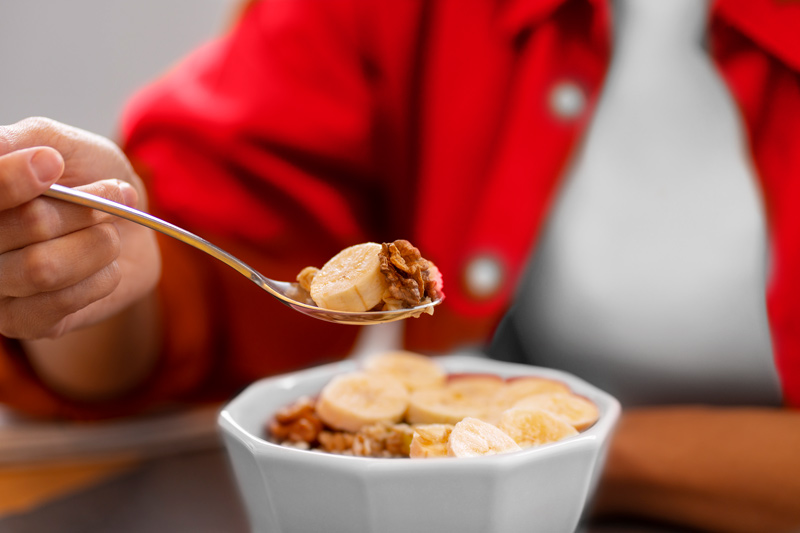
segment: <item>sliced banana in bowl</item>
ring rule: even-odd
[[[407,411],[409,395],[404,383],[388,375],[354,372],[334,377],[322,390],[316,405],[316,411],[322,421],[333,429],[356,432],[366,426],[383,422],[392,423],[399,422]]]
[[[551,378],[528,375],[507,377],[486,373],[447,373],[435,358],[408,351],[397,350],[379,353],[365,359],[357,370],[334,376],[321,390],[314,400],[304,396],[292,405],[284,406],[268,425],[270,438],[283,444],[332,453],[376,457],[467,457],[505,453],[555,442],[576,435],[592,426],[600,416],[597,407],[589,398],[575,394],[565,382]]]
[[[399,380],[412,392],[416,390],[438,388],[442,386],[446,379],[446,374],[442,367],[431,358],[417,353],[403,350],[383,352],[367,359],[363,362],[363,367],[366,372],[389,375]]]
[[[559,415],[543,409],[512,408],[503,412],[497,426],[500,430],[509,436],[521,447],[532,447],[558,441],[578,434],[577,430],[565,419]]]
[[[488,398],[524,375],[563,382],[571,392],[592,402],[599,409],[596,422],[581,432],[565,423],[572,435],[553,442],[531,446],[509,434],[530,426],[547,436],[549,429],[529,416],[504,430],[496,423],[476,417],[453,424],[409,424],[405,414],[398,422],[375,422],[363,412],[352,413],[342,405],[371,405],[370,394],[392,398],[412,394],[396,373],[393,386],[373,386],[388,375],[369,371],[361,359],[352,359],[260,380],[246,389],[224,407],[218,421],[253,531],[288,532],[323,531],[402,533],[409,531],[436,531],[534,533],[575,530],[596,485],[620,409],[616,399],[573,375],[549,369],[496,361],[469,355],[449,355],[431,358],[446,374],[445,384],[463,392],[474,391]],[[340,376],[369,374],[367,385],[352,382],[333,395],[333,419],[357,431],[336,430],[320,420],[318,408],[324,389]],[[345,390],[355,391],[358,400],[345,401]],[[519,412],[535,412],[524,405],[511,408]],[[402,368],[396,358],[384,367]],[[279,437],[263,426],[277,427]],[[396,392],[387,396],[383,387]]]
[[[447,451],[449,457],[474,457],[488,455],[493,455],[517,451],[522,449],[513,438],[501,429],[494,425],[476,418],[467,417],[456,423],[447,441]]]

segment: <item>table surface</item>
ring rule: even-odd
[[[141,532],[192,533],[244,533],[249,531],[248,521],[216,423],[220,405],[212,404],[139,418],[85,424],[48,422],[22,419],[0,409],[0,533],[137,533]],[[678,529],[656,524],[614,522],[582,525],[579,533],[679,533]]]
[[[150,531],[210,533],[243,533],[248,531],[247,520],[223,449],[210,449],[139,461],[123,458],[73,464],[61,463],[45,466],[0,470],[0,480],[18,480],[27,477],[31,482],[17,485],[31,496],[24,502],[18,498],[16,508],[0,510],[0,533],[55,532],[104,532],[127,533]],[[48,486],[55,489],[46,494],[36,486]]]
[[[120,457],[14,468],[0,468],[0,533],[106,533],[136,533],[153,531],[176,533],[245,533],[249,531],[247,520],[224,448],[219,447],[143,460]],[[677,533],[676,529],[654,524],[615,522],[583,525],[579,533]],[[5,498],[2,491],[18,494],[16,498]]]

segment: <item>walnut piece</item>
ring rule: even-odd
[[[400,239],[390,243],[383,243],[380,255],[380,270],[390,284],[383,297],[386,310],[415,307],[437,299],[442,296],[441,289],[442,282],[440,273],[435,265],[430,261],[423,258],[417,248],[412,245],[409,241]],[[434,308],[430,308],[431,314]]]
[[[279,409],[268,425],[268,431],[276,440],[293,443],[306,443],[313,446],[318,440],[319,435],[323,428],[323,423],[317,415],[314,400],[308,396],[299,398],[296,402]]]
[[[319,434],[318,438],[321,450],[331,453],[343,454],[352,449],[355,436],[354,434],[342,431],[332,431],[324,430]]]
[[[319,436],[320,448],[325,452],[365,457],[408,457],[410,453],[410,444],[413,437],[413,429],[407,424],[402,423],[398,424],[386,422],[365,426],[355,433],[340,431],[322,431]]]

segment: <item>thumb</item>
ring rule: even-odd
[[[15,151],[0,156],[0,210],[6,209],[20,205],[38,196],[61,176],[64,170],[64,161],[60,153],[51,147],[34,147]]]
[[[49,147],[36,147],[25,151],[33,152],[30,158],[29,162],[33,175],[41,183],[49,186],[56,181],[63,174],[65,163],[61,154],[53,148]]]

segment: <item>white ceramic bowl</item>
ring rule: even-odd
[[[232,400],[220,413],[219,422],[253,531],[275,533],[326,533],[493,532],[569,532],[575,529],[598,480],[610,436],[621,411],[615,398],[574,376],[550,369],[495,361],[472,356],[456,355],[436,358],[449,373],[491,373],[503,376],[533,375],[562,380],[576,393],[586,396],[597,404],[601,417],[590,429],[561,441],[507,454],[472,458],[401,459],[342,456],[280,446],[264,439],[264,425],[277,409],[304,395],[316,395],[334,375],[355,370],[359,363],[350,360],[259,381]]]

